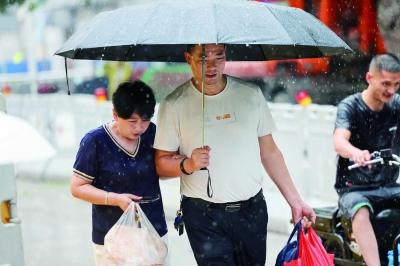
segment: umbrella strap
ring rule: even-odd
[[[205,168],[200,169],[203,170],[207,170],[208,172],[207,190],[208,197],[211,198],[212,198],[213,194],[213,192],[211,180],[209,169],[205,167]]]
[[[65,56],[65,64],[66,78],[68,91],[68,95],[70,95],[69,83],[68,79],[67,64],[67,59]]]

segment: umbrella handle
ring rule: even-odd
[[[65,57],[65,65],[66,79],[68,91],[67,92],[69,96],[70,94],[69,84],[68,77],[67,62],[67,57]]]
[[[204,88],[205,70],[205,44],[202,44],[202,146],[204,149]]]
[[[204,89],[205,69],[205,44],[202,44],[202,147],[204,148],[204,106]],[[208,197],[212,198],[213,192],[213,191],[211,183],[211,179],[209,171],[207,167],[206,167],[199,169],[201,170],[206,170],[208,171],[208,175],[207,190]]]

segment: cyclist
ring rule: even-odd
[[[396,183],[399,173],[398,167],[390,168],[386,166],[366,165],[366,161],[370,160],[370,152],[392,147],[396,133],[400,116],[400,96],[396,93],[400,84],[400,59],[395,55],[387,53],[378,55],[373,58],[370,64],[369,70],[366,74],[366,80],[369,86],[361,93],[357,93],[347,97],[338,106],[334,134],[334,148],[339,155],[335,187],[339,197],[339,215],[351,221],[355,241],[349,245],[352,250],[362,256],[368,266],[380,265],[377,241],[370,220],[374,213],[374,208],[383,202],[394,201],[400,202],[400,185]],[[354,163],[364,166],[349,171],[348,166]],[[350,157],[355,162],[349,162]]]

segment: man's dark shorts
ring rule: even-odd
[[[266,258],[266,245],[268,214],[265,198],[253,204],[249,208],[233,212],[228,212],[222,209],[213,208],[209,208],[205,205],[198,204],[184,199],[182,203],[183,216],[188,237],[198,265],[203,266],[264,266]]]
[[[347,192],[343,194],[339,197],[339,215],[344,217],[352,221],[357,211],[364,207],[368,207],[371,214],[371,218],[373,217],[376,210],[380,210],[385,207],[398,207],[400,203],[400,185],[390,187],[381,187],[371,190],[355,191]]]

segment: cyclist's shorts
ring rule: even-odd
[[[400,186],[397,184],[396,186],[388,187],[381,187],[371,190],[355,191],[347,192],[343,194],[339,197],[339,215],[344,217],[352,221],[357,211],[363,207],[368,207],[372,218],[375,210],[384,208],[385,207],[387,208],[392,206],[398,208],[400,201]]]

